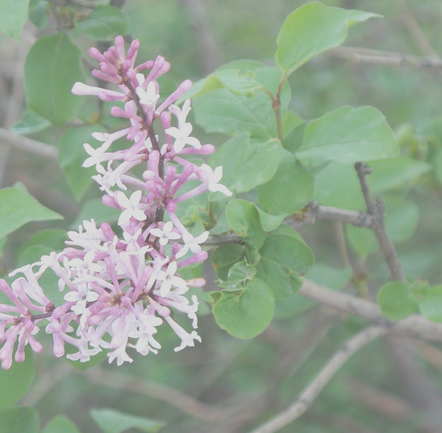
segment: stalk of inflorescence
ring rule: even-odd
[[[103,53],[92,47],[89,54],[99,62],[99,68],[92,72],[93,76],[118,86],[117,91],[76,82],[72,90],[76,95],[95,95],[103,101],[118,101],[123,105],[111,107],[111,115],[128,119],[130,125],[118,131],[92,134],[102,144],[97,149],[85,142],[84,147],[89,156],[83,164],[84,168],[95,166],[97,173],[93,178],[103,193],[103,203],[120,211],[117,234],[109,223],[103,223],[98,227],[94,220],[83,222],[78,231],[68,231],[67,247],[61,252],[42,256],[39,261],[12,271],[9,277],[18,277],[10,284],[0,279],[0,289],[11,301],[0,305],[0,360],[4,369],[9,369],[13,361],[22,362],[25,357],[24,348],[29,344],[33,351],[40,352],[44,349],[35,336],[42,329],[52,335],[54,356],[64,356],[66,343],[77,348],[75,353],[67,355],[68,359],[84,361],[106,349],[109,363],[116,359],[118,365],[133,360],[126,351],[130,348],[143,355],[158,352],[162,345],[154,338],[158,327],[166,322],[180,339],[175,352],[202,340],[196,331],[198,302],[197,296],[185,297],[189,287],[201,287],[206,283],[201,277],[188,281],[180,277],[178,269],[205,261],[208,255],[201,246],[208,238],[207,230],[194,237],[177,215],[178,204],[200,194],[219,191],[228,196],[233,194],[219,182],[222,177],[222,167],[212,168],[205,164],[199,166],[187,159],[187,155],[208,155],[214,152],[214,146],[202,143],[191,135],[193,127],[186,119],[191,109],[190,100],[186,100],[181,108],[173,104],[193,85],[189,80],[183,81],[174,92],[158,105],[160,98],[158,78],[169,70],[170,64],[162,57],[135,66],[139,42],[134,40],[126,53],[123,37],[117,37],[113,46]],[[65,292],[63,305],[56,306],[45,294],[38,281],[45,272],[53,272],[58,278],[58,289]],[[190,319],[190,332],[177,323],[173,316],[182,313]],[[112,150],[113,143],[123,138],[130,144],[123,150]],[[132,169],[140,164],[143,168],[142,178],[132,175]],[[164,142],[155,134],[154,123],[163,130]],[[183,192],[183,185],[199,180],[198,185]]]

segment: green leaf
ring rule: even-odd
[[[383,195],[382,198],[385,203],[385,224],[387,231],[393,242],[402,242],[407,240],[412,236],[416,229],[418,224],[420,215],[419,206],[413,202],[396,195]]]
[[[75,82],[85,80],[80,61],[81,53],[77,46],[72,43],[66,33],[62,32],[54,35],[46,35],[38,38],[29,51],[25,62],[24,73],[27,103],[31,109],[54,124],[62,127],[76,112],[83,102],[83,98],[73,95],[70,90]]]
[[[283,120],[283,137],[285,137],[289,135],[296,128],[303,123],[304,123],[304,120],[295,112],[291,110],[288,110],[286,116]]]
[[[93,11],[84,19],[75,22],[75,28],[93,39],[102,40],[110,40],[117,36],[126,34],[129,28],[130,21],[127,15],[116,6],[106,5],[97,5]]]
[[[255,266],[249,265],[246,261],[242,261],[235,264],[229,271],[227,280],[225,283],[221,282],[220,285],[222,287],[226,290],[232,291],[236,291],[241,290],[248,281],[253,279],[257,271]]]
[[[254,204],[243,200],[236,199],[231,201],[230,201],[226,207],[226,213],[227,219],[231,228],[239,237],[243,239],[245,243],[254,249],[259,249],[263,245],[266,235],[261,225],[258,211]]]
[[[303,275],[308,273],[313,265],[314,261],[313,254],[308,246],[302,241],[290,235],[275,234],[267,237],[263,246],[260,250],[261,259],[257,267],[257,277],[267,283],[272,290],[276,299],[281,299],[289,297],[296,293],[302,285],[303,279]]]
[[[100,426],[104,433],[121,433],[131,428],[136,428],[144,432],[156,432],[166,424],[164,422],[128,414],[110,409],[94,409],[90,411],[92,419]]]
[[[0,369],[0,389],[8,391],[6,392],[0,392],[0,413],[14,406],[20,399],[24,397],[32,384],[34,379],[35,373],[33,358],[33,353],[29,346],[25,350],[25,361],[21,363],[13,362],[11,368],[7,370]],[[5,431],[0,428],[0,432]]]
[[[61,229],[47,229],[38,232],[31,237],[21,249],[21,251],[29,247],[34,246],[44,246],[50,248],[54,251],[61,251],[65,246],[65,241],[67,240],[67,236],[65,231]]]
[[[51,124],[49,121],[38,115],[28,108],[27,107],[22,114],[19,120],[13,124],[10,128],[11,131],[20,134],[27,134],[43,130],[50,126]]]
[[[283,143],[283,147],[289,151],[295,154],[298,149],[302,146],[304,135],[305,129],[309,122],[301,122],[286,136],[284,136]]]
[[[82,224],[84,220],[88,220],[94,219],[98,227],[101,223],[106,222],[111,224],[117,221],[121,212],[115,208],[109,207],[103,204],[101,199],[97,198],[98,199],[92,199],[85,202],[83,209],[77,217],[72,226],[76,231],[79,225],[83,225]]]
[[[213,307],[213,313],[218,326],[237,338],[246,339],[252,338],[259,334],[266,329],[272,319],[274,308],[274,297],[272,292],[266,283],[258,278],[248,283],[243,291],[236,292],[221,292],[220,298]]]
[[[378,300],[382,314],[391,319],[396,320],[401,320],[406,318],[416,312],[418,304],[417,300],[413,297],[410,284],[405,282],[399,282],[395,281],[387,284],[379,291]]]
[[[424,162],[402,156],[396,157],[396,158],[372,161],[367,164],[373,169],[372,173],[368,178],[369,184],[371,189],[374,193],[378,193],[399,188],[405,184],[414,182],[418,178],[432,169],[431,165]]]
[[[219,147],[209,160],[208,164],[214,169],[219,166],[223,166],[223,174],[222,183],[229,189],[238,193],[248,191],[259,185],[269,181],[275,173],[281,160],[282,151],[282,147],[278,139],[273,139],[259,143],[250,144],[248,134],[243,134],[234,137]],[[225,198],[223,194],[219,193],[219,198]],[[235,155],[234,159],[231,155]]]
[[[236,263],[243,258],[245,250],[244,247],[238,244],[231,244],[217,248],[212,255],[211,259],[215,273],[218,278],[227,282],[229,271],[234,265]]]
[[[29,5],[29,19],[36,27],[40,29],[44,29],[47,27],[49,15],[49,2],[44,0],[39,0],[35,2],[31,1]]]
[[[178,102],[183,101],[189,98],[195,98],[215,90],[223,88],[228,89],[231,93],[244,96],[253,96],[253,91],[261,86],[255,79],[255,75],[253,72],[249,71],[242,73],[237,69],[232,69],[225,67],[227,68],[216,70],[206,78],[197,83],[192,86],[191,90],[186,93]]]
[[[272,110],[272,105],[270,97],[261,90],[256,90],[253,97],[249,97],[237,95],[224,88],[202,95],[194,100],[195,117],[198,124],[204,128],[207,132],[220,132],[233,136],[244,132],[248,132],[252,138],[257,138],[267,140],[277,137],[277,129],[276,118]]]
[[[15,407],[4,412],[0,413],[0,432],[5,433],[39,433],[39,417],[37,411],[31,407],[19,406],[20,407]]]
[[[379,247],[376,237],[372,229],[365,228],[361,227],[357,227],[347,224],[345,230],[347,237],[351,245],[358,255],[359,254],[361,257],[365,257],[378,251]]]
[[[268,182],[258,187],[259,203],[266,212],[273,215],[292,214],[307,204],[313,198],[314,190],[314,179],[312,175],[296,158],[293,154],[284,149],[281,162],[273,178]]]
[[[273,110],[271,97],[263,89],[275,96],[282,78],[282,73],[278,68],[248,60],[240,60],[225,65],[217,70],[214,74],[235,74],[239,77],[251,77],[246,85],[233,87],[230,82],[219,80],[215,83],[213,82],[204,89],[211,92],[197,96],[194,102],[195,116],[198,123],[209,132],[221,132],[234,136],[246,132],[250,134],[251,139],[267,140],[271,138],[277,138],[277,131],[276,116]],[[281,101],[281,117],[285,120],[287,113],[287,106],[291,98],[291,88],[286,82],[282,89],[280,97]],[[198,94],[204,85],[197,83],[196,88],[191,90],[191,94]],[[221,84],[228,87],[219,88]],[[238,94],[240,90],[246,95]],[[257,82],[261,87],[255,87]],[[183,98],[189,96],[184,94]]]
[[[87,371],[99,365],[107,360],[107,355],[109,350],[105,349],[90,358],[90,360],[86,362],[81,362],[80,360],[76,361],[71,360],[66,358],[65,359],[75,370],[82,371]],[[78,349],[71,345],[66,345],[65,350],[65,355],[77,353]]]
[[[425,316],[428,319],[434,322],[442,322],[442,285],[438,285],[428,289],[424,297],[420,302],[419,306],[421,314]]]
[[[218,71],[222,71],[228,69],[232,69],[238,71],[238,73],[243,75],[252,74],[255,83],[259,83],[262,87],[269,90],[272,94],[276,96],[282,77],[282,73],[278,68],[252,60],[237,60],[219,67]],[[286,106],[290,99],[290,87],[288,85],[282,89],[281,98],[282,107]]]
[[[315,199],[319,204],[354,210],[366,210],[366,207],[361,190],[357,174],[353,164],[345,164],[331,163],[315,175]],[[431,167],[425,163],[401,156],[395,158],[368,162],[374,171],[367,177],[370,189],[373,195],[392,190],[396,190],[412,184],[417,178],[428,171]]]
[[[32,221],[41,221],[48,220],[63,219],[63,217],[57,213],[45,207],[39,203],[30,195],[18,189],[9,187],[0,190],[0,221],[2,221],[0,228],[0,238],[14,231],[25,224]]]
[[[106,130],[99,125],[90,125],[86,126],[76,127],[66,129],[61,138],[59,149],[59,158],[60,164],[64,171],[70,187],[76,199],[80,200],[87,191],[93,182],[91,178],[96,172],[95,167],[91,167],[85,168],[81,166],[88,156],[87,152],[83,149],[83,143],[87,142],[94,148],[99,147],[102,143],[94,139],[91,135],[94,132],[103,132]]]
[[[300,66],[315,56],[325,51],[342,43],[347,37],[348,32],[347,28],[356,22],[364,21],[372,17],[377,17],[380,15],[354,10],[347,10],[333,7],[329,7],[316,2],[312,2],[300,7],[287,17],[282,27],[278,37],[278,50],[276,54],[276,64],[288,75]]]
[[[29,0],[0,0],[0,29],[17,41],[20,42],[21,38],[22,27],[26,21],[28,14]]]
[[[80,431],[74,423],[70,419],[65,416],[57,416],[50,421],[42,431],[42,433],[80,433]]]
[[[286,216],[286,214],[280,215],[271,215],[265,212],[261,209],[257,207],[259,214],[262,228],[263,228],[265,232],[270,232],[278,228],[282,223]]]
[[[307,166],[318,166],[330,161],[345,163],[351,163],[393,157],[397,155],[399,151],[394,134],[381,113],[375,108],[366,106],[358,108],[343,107],[309,123],[305,130],[303,143],[297,154],[298,158]]]
[[[325,263],[315,263],[309,274],[309,279],[317,283],[328,287],[334,290],[341,290],[349,282],[352,275],[352,270],[349,268],[345,268],[337,269]],[[317,303],[297,293],[293,296],[286,299],[276,300],[274,317],[279,318],[289,318],[306,311],[318,304]]]

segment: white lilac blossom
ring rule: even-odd
[[[193,329],[197,328],[197,296],[186,297],[189,286],[202,287],[205,282],[202,278],[187,281],[179,276],[179,268],[204,261],[208,255],[200,246],[207,240],[208,232],[193,236],[176,215],[178,203],[208,191],[219,191],[229,196],[233,194],[221,183],[222,167],[212,169],[207,165],[198,166],[179,155],[191,154],[210,155],[215,148],[191,136],[193,126],[186,120],[191,108],[189,99],[180,108],[172,104],[190,88],[191,82],[187,79],[162,103],[157,79],[171,67],[162,57],[135,66],[139,42],[133,41],[126,55],[123,37],[117,37],[113,46],[103,53],[92,47],[89,54],[99,62],[99,69],[92,72],[93,76],[118,86],[119,91],[76,83],[71,90],[78,95],[94,95],[105,101],[123,101],[124,107],[111,108],[112,115],[128,119],[131,126],[111,133],[94,133],[92,137],[104,143],[96,150],[86,142],[84,148],[88,155],[83,166],[96,168],[98,174],[93,177],[104,193],[103,203],[121,211],[118,221],[123,236],[118,237],[107,222],[97,226],[94,220],[83,222],[78,231],[69,231],[64,251],[44,256],[37,262],[11,272],[10,277],[23,274],[9,285],[0,279],[0,290],[10,299],[10,304],[0,304],[0,361],[4,369],[11,367],[13,356],[18,363],[24,360],[24,349],[27,344],[37,353],[43,349],[34,336],[41,330],[52,335],[54,356],[64,356],[66,343],[78,350],[66,356],[73,360],[87,361],[102,350],[108,351],[108,362],[116,361],[118,365],[133,361],[126,350],[130,348],[143,355],[157,352],[162,346],[155,338],[158,326],[165,324],[171,327],[180,340],[175,352],[202,340],[195,330],[187,331],[173,319],[175,314],[186,314]],[[38,280],[46,272],[53,272],[58,278],[58,288],[65,292],[63,304],[56,306],[46,296]],[[123,136],[133,144],[124,150],[112,150],[112,144]],[[179,192],[184,183],[198,179],[202,184],[184,193]],[[141,164],[145,167],[141,179],[133,175],[130,169]],[[153,126],[162,128],[166,143],[160,143]]]

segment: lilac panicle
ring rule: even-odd
[[[42,328],[53,337],[53,354],[58,357],[65,354],[65,343],[78,350],[66,357],[84,362],[105,349],[110,363],[115,359],[118,365],[133,360],[126,352],[129,347],[141,354],[156,353],[162,347],[155,337],[158,326],[167,322],[181,342],[174,351],[193,346],[201,339],[195,330],[188,332],[173,319],[175,313],[186,314],[193,329],[197,328],[197,296],[186,297],[189,286],[202,287],[205,282],[202,278],[186,281],[179,276],[179,268],[206,260],[208,255],[201,247],[208,238],[208,231],[194,237],[176,215],[178,203],[208,191],[219,191],[229,196],[233,193],[221,184],[222,166],[213,170],[207,165],[198,166],[179,155],[189,154],[209,155],[215,150],[211,144],[203,144],[191,134],[193,128],[187,117],[191,109],[190,99],[181,108],[173,104],[193,85],[189,79],[181,83],[175,91],[161,102],[157,79],[169,70],[170,64],[161,56],[135,66],[139,42],[134,40],[126,53],[123,37],[119,36],[107,52],[102,53],[92,47],[89,54],[99,62],[99,69],[92,71],[93,76],[117,86],[117,91],[76,82],[71,91],[78,95],[93,95],[104,101],[124,101],[124,108],[113,107],[110,114],[130,120],[129,127],[109,133],[93,133],[94,138],[103,143],[96,150],[86,142],[84,148],[88,155],[82,166],[96,168],[97,174],[93,177],[103,192],[103,203],[121,211],[118,221],[123,236],[118,237],[107,222],[97,226],[94,220],[84,221],[77,231],[68,232],[67,247],[61,252],[41,257],[40,261],[16,270],[9,275],[24,274],[10,285],[0,279],[0,290],[10,299],[10,304],[0,304],[0,360],[4,369],[11,367],[14,351],[17,363],[24,361],[24,349],[27,344],[36,352],[42,351],[42,346],[33,336]],[[56,306],[47,298],[38,280],[47,271],[52,271],[58,278],[58,289],[66,292],[63,304]],[[124,137],[133,144],[124,150],[112,150],[112,143]],[[179,192],[186,182],[198,180],[201,184],[184,193]],[[130,170],[141,164],[144,168],[141,178],[134,176]],[[161,128],[166,141],[162,144],[154,130],[154,124]]]

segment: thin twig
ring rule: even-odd
[[[422,316],[417,315],[413,315],[404,320],[398,321],[394,321],[387,318],[382,314],[378,305],[372,302],[349,295],[320,285],[309,280],[305,280],[303,285],[298,293],[316,301],[323,305],[328,306],[344,313],[356,315],[378,325],[386,327],[392,335],[396,335],[414,337],[419,339],[442,342],[442,324],[431,322]]]
[[[0,145],[8,144],[13,146],[21,150],[28,152],[47,158],[54,159],[58,159],[58,152],[56,147],[37,141],[28,138],[14,133],[3,128],[0,128]]]
[[[345,377],[345,383],[352,397],[356,399],[363,407],[370,409],[376,412],[380,415],[388,417],[395,420],[401,420],[403,421],[409,419],[413,413],[413,407],[401,398],[388,392],[379,389],[354,377]]]
[[[442,69],[442,60],[432,57],[420,57],[411,55],[407,55],[399,53],[388,52],[376,50],[372,50],[356,47],[338,47],[329,51],[329,55],[345,59],[351,60],[356,64],[371,64],[398,67],[410,67],[420,69]]]
[[[228,422],[236,422],[244,417],[240,414],[233,417],[229,416],[234,412],[236,412],[236,408],[230,409],[219,409],[200,402],[176,389],[160,383],[138,377],[121,374],[107,371],[101,368],[95,368],[88,376],[89,380],[99,385],[136,392],[146,395],[155,399],[163,401],[197,418],[211,422],[219,422],[228,420]],[[248,414],[244,415],[249,418]]]
[[[300,395],[296,402],[287,409],[268,422],[254,430],[250,433],[273,433],[290,423],[302,415],[309,407],[317,396],[348,359],[360,349],[378,337],[387,334],[388,330],[386,328],[373,326],[364,330],[343,345],[335,354],[315,378]]]
[[[305,227],[312,225],[323,219],[344,222],[351,224],[357,227],[374,228],[375,224],[374,217],[368,213],[353,211],[327,206],[322,206],[312,200],[302,211],[301,215],[295,214],[283,222],[296,230],[300,230]],[[233,233],[222,235],[211,235],[205,243],[206,246],[218,246],[242,242],[240,238]]]
[[[293,215],[294,224],[290,224],[294,229],[298,230],[306,226],[315,224],[318,221],[324,219],[349,223],[357,227],[372,228],[375,226],[375,221],[372,215],[362,212],[345,210],[334,207],[319,205],[316,201],[312,201],[303,209],[303,213],[299,217],[297,214]]]
[[[355,166],[359,179],[366,204],[368,212],[375,220],[375,224],[373,228],[382,253],[390,271],[391,279],[399,281],[405,281],[406,279],[405,274],[404,274],[395,248],[384,226],[385,207],[383,201],[378,197],[373,201],[369,188],[366,176],[371,173],[371,168],[364,163],[358,161]]]
[[[349,415],[347,415],[341,412],[333,413],[327,413],[320,411],[317,409],[311,409],[303,416],[310,422],[315,424],[319,423],[325,427],[325,431],[330,431],[330,429],[344,433],[380,433],[380,431],[366,425],[360,421]]]
[[[410,11],[405,1],[403,0],[398,0],[399,5],[402,10],[402,14],[401,16],[403,21],[410,32],[413,38],[422,51],[428,58],[436,60],[441,61],[441,60],[438,54],[433,48],[413,15]]]

